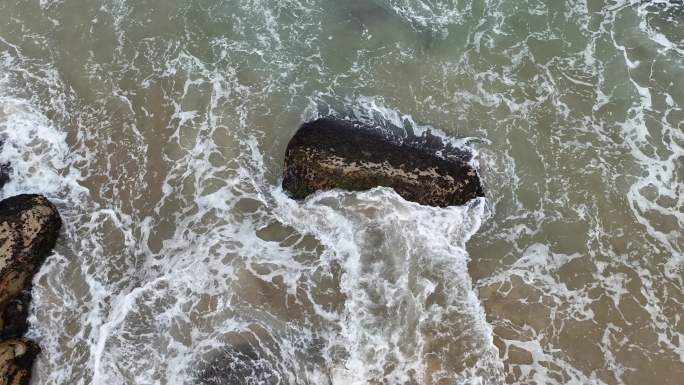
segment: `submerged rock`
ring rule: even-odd
[[[56,208],[45,197],[38,195],[20,195],[0,201],[0,340],[0,384],[28,384],[32,363],[39,350],[36,345],[21,338],[28,328],[26,319],[29,306],[32,278],[55,245],[61,225],[61,220]]]
[[[426,205],[443,207],[464,204],[470,200],[484,195],[477,171],[462,159],[438,156],[439,150],[435,151],[435,143],[429,143],[429,149],[396,141],[383,134],[381,129],[375,130],[364,123],[328,118],[323,118],[302,125],[287,146],[284,165],[283,187],[294,199],[301,199],[316,191],[337,188],[355,191],[366,190],[378,186],[392,187],[404,199]]]
[[[234,347],[229,347],[216,356],[199,371],[198,383],[205,385],[276,385],[282,383],[277,372],[271,363],[266,359],[262,357],[248,345]]]

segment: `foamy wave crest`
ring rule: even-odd
[[[65,199],[76,198],[83,190],[76,181],[80,178],[69,169],[69,151],[64,130],[48,117],[39,100],[39,96],[32,94],[34,83],[26,80],[27,78],[38,83],[49,96],[49,103],[53,117],[65,115],[65,96],[61,91],[61,83],[58,75],[52,66],[25,57],[20,48],[6,41],[0,35],[0,47],[6,48],[0,55],[0,164],[9,166],[9,180],[0,194],[5,197],[23,193],[41,193],[58,202]]]
[[[301,232],[313,234],[326,247],[320,259],[330,266],[339,265],[342,270],[340,288],[346,299],[343,310],[333,316],[336,325],[325,348],[327,360],[333,368],[331,374],[333,384],[402,383],[436,383],[443,381],[458,383],[498,383],[501,368],[492,339],[492,333],[472,286],[467,270],[468,255],[464,245],[479,227],[484,213],[484,201],[477,200],[466,206],[443,209],[427,207],[405,201],[390,189],[377,188],[367,192],[355,193],[336,191],[317,193],[301,205],[280,194],[276,194],[283,221]]]
[[[66,158],[68,151],[65,134],[54,127],[51,121],[28,101],[17,98],[5,96],[0,96],[0,140],[3,144],[0,150],[0,164],[10,164],[10,182],[3,188],[2,196],[10,196],[28,192],[45,194],[51,197],[56,197],[58,192],[64,190],[67,181],[60,173],[67,167]]]
[[[444,158],[457,158],[468,162],[475,167],[479,167],[478,158],[479,153],[474,143],[489,143],[486,139],[469,137],[457,138],[449,135],[440,129],[429,125],[416,122],[411,115],[401,113],[397,109],[389,107],[382,97],[357,96],[344,98],[341,102],[322,94],[317,94],[312,97],[302,116],[303,121],[308,121],[327,116],[331,116],[341,119],[350,119],[364,123],[373,128],[381,131],[382,135],[389,140],[397,143],[419,148]]]

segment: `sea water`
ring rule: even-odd
[[[57,204],[65,223],[57,248],[34,279],[30,334],[43,348],[33,370],[33,384],[331,384],[680,384],[684,373],[684,6],[680,0],[628,1],[279,0],[0,0],[0,163],[11,162],[11,182],[2,189],[2,198],[24,192],[43,193]],[[324,115],[350,117],[412,132],[430,131],[471,153],[484,182],[487,196],[462,207],[432,208],[407,202],[386,187],[363,192],[327,191],[293,202],[279,186],[286,143],[302,122]]]

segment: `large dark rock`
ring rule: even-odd
[[[323,118],[302,125],[289,143],[286,150],[283,178],[283,187],[294,199],[301,199],[316,191],[337,188],[355,191],[365,190],[378,186],[392,187],[404,199],[426,205],[443,207],[454,205],[461,205],[476,197],[483,196],[483,191],[477,171],[462,158],[440,156],[439,146],[443,144],[437,137],[429,135],[415,138],[409,143],[388,136],[382,128],[375,128],[359,122],[329,118]]]
[[[61,220],[56,208],[45,197],[38,195],[20,195],[0,201],[0,380],[0,384],[28,384],[32,362],[40,350],[35,344],[22,338],[28,327],[26,319],[30,303],[32,278],[51,251],[56,242],[61,224]]]

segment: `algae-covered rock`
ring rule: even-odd
[[[32,277],[55,245],[61,224],[61,220],[56,208],[44,197],[37,195],[19,195],[0,201],[0,311],[4,314],[7,307],[11,302],[21,298],[23,292],[30,289]]]
[[[29,383],[32,364],[39,351],[38,345],[21,338],[28,328],[27,319],[31,296],[30,294],[32,278],[55,245],[61,225],[61,220],[56,208],[45,197],[38,195],[20,195],[0,201],[0,380],[0,384],[24,385]]]
[[[426,205],[443,207],[463,204],[476,197],[483,196],[483,191],[477,171],[462,159],[439,156],[432,143],[428,149],[391,140],[379,130],[374,130],[363,123],[331,118],[323,118],[302,125],[290,141],[286,150],[283,177],[283,187],[294,199],[301,199],[316,191],[338,188],[354,191],[366,190],[378,186],[392,187],[404,199]]]

